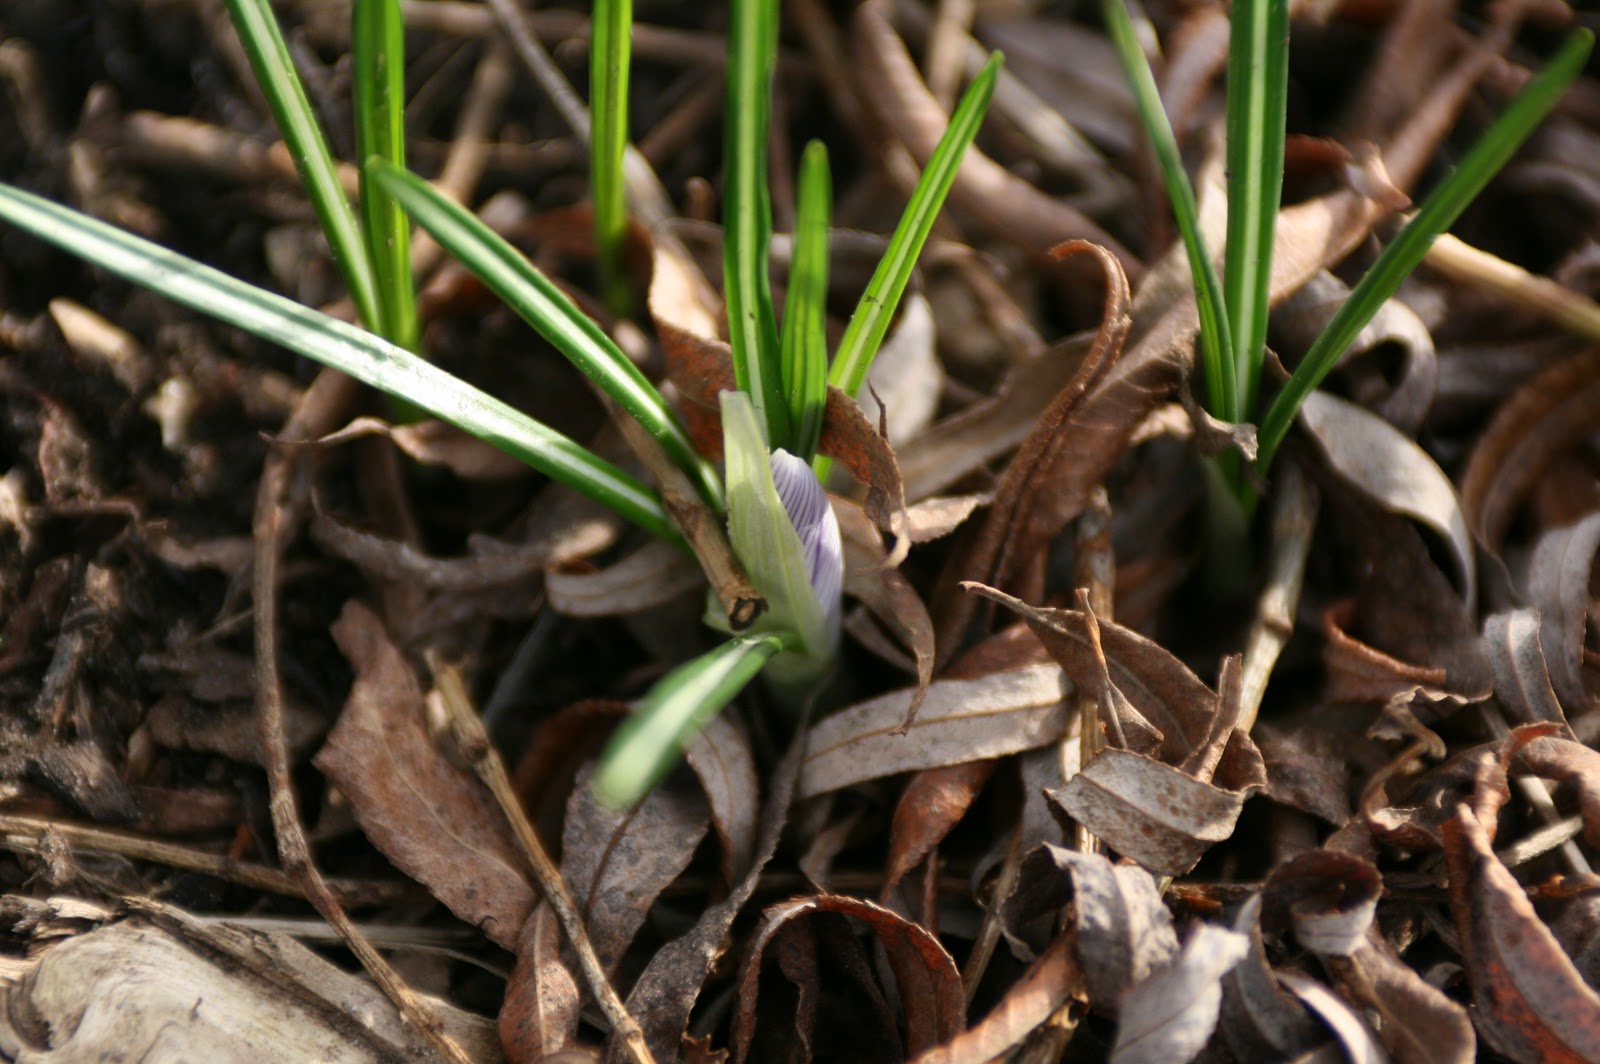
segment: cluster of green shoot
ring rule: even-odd
[[[1198,208],[1154,79],[1123,0],[1101,0],[1107,29],[1131,82],[1142,124],[1151,140],[1193,276],[1200,323],[1200,350],[1207,410],[1229,423],[1255,422],[1260,412],[1272,261],[1283,176],[1288,60],[1288,0],[1234,0],[1231,12],[1226,98],[1227,240],[1221,281],[1200,229]],[[1263,480],[1303,401],[1332,370],[1359,333],[1423,259],[1436,237],[1446,232],[1555,105],[1565,88],[1582,72],[1594,40],[1590,31],[1574,31],[1554,58],[1525,87],[1380,254],[1324,328],[1260,418],[1256,470]],[[1253,505],[1253,488],[1232,464],[1232,478],[1242,503]]]
[[[766,164],[771,88],[778,38],[777,0],[745,0],[731,5],[725,211],[725,291],[738,392],[724,393],[725,479],[698,453],[660,393],[601,328],[505,240],[405,167],[403,27],[398,0],[355,0],[352,39],[360,198],[357,212],[340,189],[336,166],[267,0],[227,0],[232,16],[365,328],[355,327],[30,193],[0,184],[0,217],[127,280],[368,383],[398,400],[398,412],[444,419],[608,507],[644,531],[682,547],[686,543],[655,487],[422,358],[409,246],[413,223],[432,235],[652,436],[713,512],[726,516],[730,543],[768,607],[757,623],[661,679],[615,736],[594,779],[598,794],[616,805],[633,803],[670,769],[691,737],[765,668],[789,698],[804,698],[827,676],[836,649],[840,586],[838,530],[817,476],[827,464],[816,452],[829,385],[853,395],[860,389],[963,156],[983,118],[1000,66],[996,55],[972,83],[931,159],[830,364],[825,332],[831,198],[827,152],[815,142],[802,155],[794,257],[780,334],[767,270],[771,220]],[[631,3],[601,0],[596,9],[591,55],[592,181],[602,288],[613,309],[631,305],[619,251],[627,220],[624,180]]]

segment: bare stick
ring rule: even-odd
[[[641,1029],[616,993],[588,937],[580,911],[563,878],[522,809],[501,760],[488,737],[457,669],[442,662],[431,651],[427,659],[458,749],[500,805],[529,860],[539,888],[557,916],[577,956],[579,968],[594,997],[635,1064],[655,1064]]]
[[[439,1016],[405,983],[351,921],[313,861],[301,822],[292,782],[283,722],[283,692],[277,657],[276,609],[280,559],[304,515],[305,488],[299,476],[302,449],[278,449],[267,457],[258,491],[253,522],[255,549],[253,581],[257,689],[256,694],[263,759],[270,792],[269,807],[284,872],[299,883],[308,901],[336,931],[408,1021],[443,1058],[453,1064],[471,1064],[470,1059],[444,1028]],[[331,431],[355,394],[356,382],[340,373],[325,369],[311,385],[281,434],[287,439],[314,439]]]

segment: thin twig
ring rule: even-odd
[[[590,990],[634,1064],[655,1064],[643,1033],[612,986],[586,932],[582,915],[562,876],[524,812],[498,754],[490,742],[458,670],[441,662],[432,652],[427,658],[459,752],[499,803],[527,857],[541,892],[555,913],[576,954],[580,971]]]
[[[161,840],[53,818],[0,814],[0,848],[26,853],[37,853],[46,834],[53,831],[77,851],[115,856],[201,873],[259,890],[292,897],[305,897],[301,884],[281,870]],[[370,905],[392,903],[417,894],[413,885],[399,881],[372,880],[328,880],[328,887],[347,905]]]
[[[1600,303],[1545,277],[1535,275],[1514,264],[1474,247],[1448,233],[1437,237],[1423,261],[1444,276],[1461,284],[1487,290],[1505,298],[1511,304],[1539,315],[1588,342],[1600,342]]]
[[[1076,550],[1074,582],[1084,596],[1093,615],[1108,621],[1113,619],[1115,570],[1115,561],[1111,538],[1111,512],[1108,496],[1103,485],[1096,485],[1087,496],[1083,513],[1077,519],[1075,532]],[[1099,712],[1100,700],[1096,695],[1080,690],[1075,695],[1079,719],[1077,762],[1079,768],[1089,763],[1106,745]],[[1082,823],[1074,825],[1074,847],[1082,852],[1093,853],[1100,850],[1098,838]],[[1069,736],[1062,744],[1063,783],[1066,775],[1067,745],[1072,741]],[[1120,722],[1114,719],[1107,724],[1113,727]]]
[[[435,184],[441,192],[461,203],[469,203],[488,162],[490,134],[498,123],[513,84],[509,52],[501,42],[492,42],[478,64],[459,113],[445,161]],[[411,258],[413,273],[420,278],[429,272],[441,254],[441,248],[429,234],[420,230],[413,239]]]
[[[305,489],[300,477],[303,449],[277,449],[267,457],[257,494],[253,524],[255,548],[253,583],[256,661],[256,694],[263,759],[269,787],[269,807],[283,868],[301,887],[308,901],[336,931],[405,1018],[444,1059],[456,1064],[470,1064],[470,1059],[445,1029],[437,1013],[411,990],[352,922],[313,861],[299,815],[284,730],[282,681],[277,658],[277,594],[281,557],[304,516]],[[331,432],[356,393],[357,382],[335,371],[325,369],[315,380],[280,435],[291,440],[314,439]]]

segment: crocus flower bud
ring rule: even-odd
[[[838,644],[843,561],[840,531],[825,492],[806,462],[781,450],[771,453],[748,394],[725,390],[720,396],[723,422],[729,541],[751,581],[767,602],[767,610],[749,630],[750,634],[781,633],[788,648],[766,667],[765,674],[776,685],[801,697],[831,666]],[[718,607],[708,611],[707,623],[726,630],[726,621]]]
[[[780,448],[770,455],[770,466],[776,491],[799,538],[815,598],[833,624],[837,623],[843,571],[843,553],[839,526],[825,492],[808,462]]]

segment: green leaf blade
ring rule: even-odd
[[[440,417],[601,503],[649,532],[676,544],[681,537],[654,493],[636,479],[562,435],[387,340],[74,211],[5,184],[0,184],[0,218],[108,271],[192,309],[308,357]]]
[[[768,270],[771,212],[767,164],[772,80],[778,41],[777,0],[736,0],[730,7],[727,115],[724,158],[724,286],[736,385],[751,396],[772,448],[792,446],[789,404],[783,388],[781,360]]]
[[[617,809],[633,806],[671,769],[688,745],[712,718],[737,696],[783,646],[783,639],[777,635],[739,636],[677,668],[660,680],[612,737],[601,757],[591,784],[602,803]]]
[[[1233,353],[1239,420],[1251,420],[1256,414],[1264,362],[1269,309],[1269,293],[1276,224],[1282,192],[1287,103],[1288,43],[1288,0],[1234,0],[1227,77],[1227,120],[1228,226],[1223,282],[1223,298],[1234,348]]]
[[[353,210],[339,182],[337,169],[267,0],[227,0],[228,11],[293,159],[362,321],[377,329],[381,323],[375,272]]]
[[[631,300],[621,258],[627,222],[624,177],[624,163],[629,133],[628,109],[631,54],[632,0],[599,0],[594,9],[590,57],[591,157],[591,183],[602,290],[608,306],[616,314],[626,314]]]
[[[1447,231],[1556,104],[1566,89],[1582,72],[1593,46],[1594,34],[1586,29],[1572,32],[1556,55],[1522,90],[1383,251],[1320,334],[1267,411],[1260,428],[1257,469],[1265,474],[1304,400],[1332,370],[1357,335],[1423,259],[1436,237]]]
[[[826,333],[829,257],[829,233],[832,191],[827,149],[821,142],[813,141],[805,149],[801,162],[793,258],[784,313],[781,347],[784,387],[789,397],[794,433],[794,453],[808,462],[813,457],[820,436],[826,400],[828,361]]]
[[[604,331],[511,245],[463,207],[441,194],[418,176],[375,160],[372,167],[375,179],[446,249],[470,268],[491,289],[663,445],[669,456],[689,477],[708,504],[722,510],[722,488],[714,470],[697,451],[661,395]]]
[[[1122,0],[1102,0],[1102,11],[1111,40],[1128,76],[1142,124],[1154,150],[1194,279],[1200,327],[1201,354],[1209,408],[1214,415],[1228,422],[1238,422],[1240,414],[1233,359],[1234,342],[1229,329],[1221,287],[1212,258],[1200,230],[1198,202],[1187,175],[1150,66],[1136,38],[1133,25]]]
[[[352,18],[353,86],[358,160],[378,158],[403,169],[406,159],[404,118],[405,84],[404,26],[397,0],[355,0]],[[413,352],[419,350],[419,328],[410,260],[410,222],[402,207],[374,181],[364,161],[360,170],[362,232],[375,276],[379,321],[371,323],[378,333]]]
[[[882,343],[918,259],[952,185],[962,159],[984,119],[1004,58],[995,52],[975,78],[951,116],[947,129],[933,152],[883,256],[848,324],[829,374],[829,383],[854,397],[866,379],[872,361]]]

